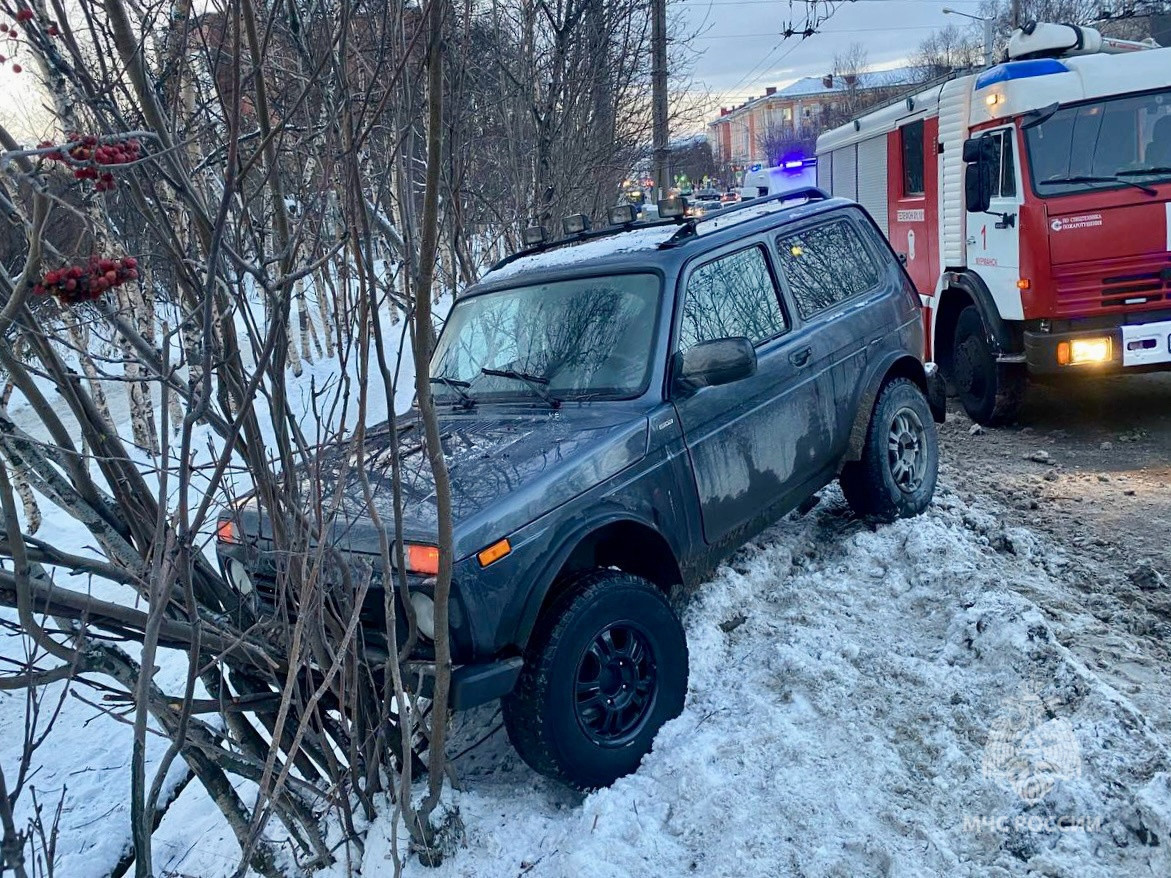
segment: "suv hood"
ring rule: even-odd
[[[456,558],[462,558],[489,545],[639,461],[647,453],[647,418],[639,411],[598,407],[520,414],[493,411],[440,415],[443,450],[451,477]],[[329,509],[340,487],[342,498],[333,537],[337,546],[348,551],[378,553],[378,534],[372,523],[350,444],[325,449],[318,459],[320,488],[307,482],[301,487],[321,493],[323,505]],[[423,426],[415,409],[398,423],[405,538],[434,543],[437,530],[436,488],[425,449]],[[367,432],[363,464],[382,526],[393,533],[393,495],[390,444],[394,440],[386,423]]]

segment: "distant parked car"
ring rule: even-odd
[[[502,698],[505,727],[518,752],[535,770],[585,789],[606,785],[637,767],[663,723],[681,713],[687,689],[689,652],[674,600],[709,577],[719,562],[836,477],[856,514],[884,519],[919,514],[932,500],[938,464],[936,421],[943,421],[943,390],[933,365],[924,363],[919,303],[906,273],[870,217],[856,204],[812,188],[731,208],[708,219],[673,219],[585,232],[508,257],[456,301],[436,346],[430,370],[452,484],[455,565],[450,608],[454,709]],[[362,615],[367,637],[376,642],[385,632],[384,587],[393,572],[380,569],[380,535],[366,513],[362,487],[369,483],[381,508],[389,509],[390,462],[378,449],[397,441],[401,457],[407,576],[422,639],[414,658],[433,661],[436,492],[417,415],[399,419],[397,433],[371,427],[365,479],[352,469],[349,444],[325,451],[315,471],[345,482],[324,490],[346,498],[351,515],[337,525],[336,546],[377,569]],[[278,564],[261,511],[244,502],[220,525],[219,559],[237,585],[272,603]]]

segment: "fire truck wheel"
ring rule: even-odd
[[[859,516],[887,521],[921,514],[932,501],[937,478],[939,455],[937,432],[928,403],[918,385],[904,377],[891,381],[882,389],[874,408],[860,459],[845,464],[839,477],[839,484],[849,505]]]
[[[961,312],[957,321],[953,352],[952,379],[960,402],[973,421],[986,426],[999,426],[1014,422],[1023,399],[1027,373],[1022,365],[998,363],[987,338],[987,332],[976,306],[968,306]]]

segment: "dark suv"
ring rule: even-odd
[[[589,231],[509,257],[457,299],[433,353],[431,376],[452,483],[455,531],[450,626],[454,662],[453,707],[460,709],[502,697],[507,732],[520,754],[536,770],[584,788],[604,785],[636,768],[661,725],[683,708],[688,676],[686,637],[670,599],[709,576],[719,561],[836,477],[856,513],[886,519],[920,513],[933,498],[938,460],[936,421],[943,421],[943,392],[933,364],[925,367],[919,303],[912,284],[872,220],[857,204],[809,188],[732,207],[706,217]],[[432,589],[437,561],[435,495],[419,422],[408,414],[392,438],[386,428],[369,430],[371,443],[398,441],[402,461],[408,577],[425,660],[434,628]],[[339,493],[351,502],[334,544],[375,567],[376,579],[365,605],[368,639],[385,631],[378,534],[367,515],[361,479],[345,467],[345,450],[334,450],[316,470],[349,481]],[[217,544],[222,564],[241,590],[270,595],[278,564],[256,508],[237,505]],[[372,452],[366,472],[384,523],[391,523],[389,456]]]

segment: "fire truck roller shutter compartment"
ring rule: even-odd
[[[888,198],[887,139],[883,136],[875,136],[857,143],[857,171],[858,189],[857,200],[864,205],[871,214],[885,236],[889,236]]]
[[[833,161],[834,167],[833,180],[834,188],[832,194],[836,196],[857,200],[857,153],[856,146],[852,144],[833,151]]]

